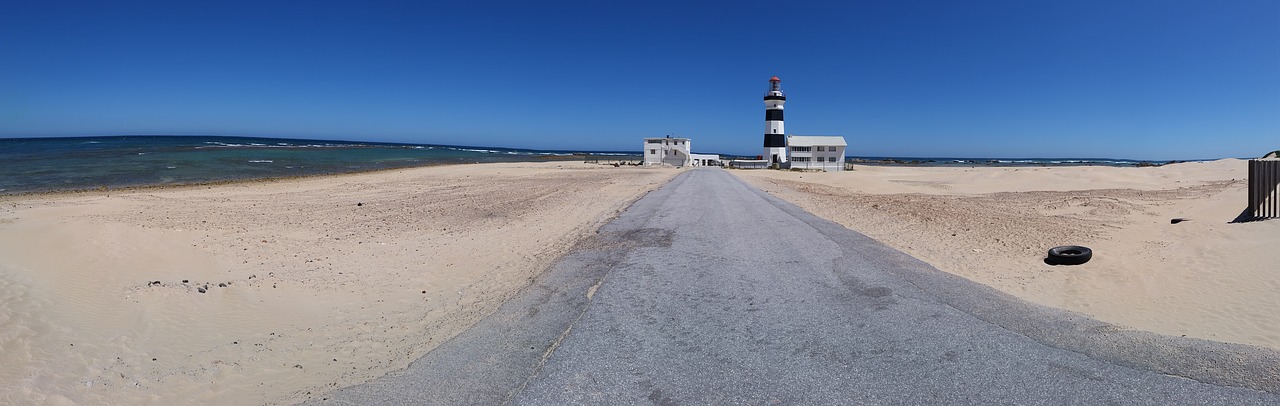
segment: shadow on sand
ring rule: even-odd
[[[1259,221],[1265,220],[1265,218],[1255,217],[1252,212],[1249,208],[1245,208],[1236,218],[1229,222],[1229,224],[1239,223],[1243,223]]]

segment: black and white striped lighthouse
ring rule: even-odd
[[[781,80],[774,75],[770,80],[770,90],[764,95],[764,102],[766,106],[766,123],[764,141],[764,153],[762,158],[767,159],[772,164],[783,164],[787,162],[786,143],[786,138],[784,130],[783,111],[786,98],[780,87]]]

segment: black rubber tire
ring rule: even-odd
[[[1048,252],[1048,258],[1046,261],[1056,265],[1079,265],[1088,262],[1092,256],[1092,251],[1090,248],[1081,246],[1060,246],[1052,248]]]

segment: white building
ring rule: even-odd
[[[643,162],[645,166],[665,165],[677,167],[691,166],[720,165],[719,155],[709,154],[697,154],[691,153],[691,140],[686,138],[663,137],[665,138],[644,138]]]
[[[787,151],[789,155],[790,168],[807,169],[819,169],[829,171],[842,171],[844,167],[845,150],[848,145],[842,136],[806,136],[788,135],[787,140]]]

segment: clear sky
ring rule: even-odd
[[[692,138],[695,151],[758,155],[763,141],[763,96],[770,76],[778,75],[787,94],[786,131],[797,135],[845,135],[853,156],[1040,157],[1183,159],[1256,156],[1280,147],[1280,1],[977,1],[570,2],[178,1],[155,2],[6,0],[0,4],[0,137],[160,134],[232,135],[359,140],[551,149],[640,150],[641,138],[671,134]]]

